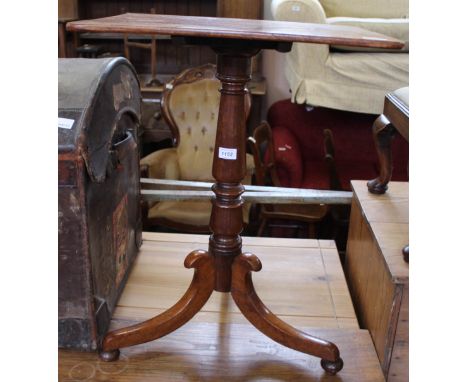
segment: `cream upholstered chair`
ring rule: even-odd
[[[146,171],[150,178],[213,182],[212,167],[220,97],[220,82],[215,78],[216,69],[215,65],[209,64],[203,66],[186,70],[180,74],[165,86],[161,101],[162,114],[172,131],[175,147],[157,151],[141,159],[140,164]],[[200,233],[209,232],[209,223],[211,211],[211,201],[162,201],[150,206],[148,210],[147,225],[158,225],[168,227],[182,231]],[[247,153],[247,174],[243,181],[244,184],[250,184],[254,166],[253,157]],[[246,202],[243,208],[244,223],[248,224],[249,206]],[[250,94],[246,94],[246,117],[249,113],[251,101]]]
[[[293,102],[363,113],[379,114],[383,108],[383,101],[386,94],[397,88],[408,86],[409,62],[409,37],[408,0],[273,0],[271,6],[272,13],[275,20],[355,26],[397,38],[405,42],[407,46],[399,51],[394,51],[364,48],[355,48],[314,44],[294,43],[291,52],[287,54],[285,73],[291,89]]]

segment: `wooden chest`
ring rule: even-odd
[[[59,294],[58,319],[59,347],[87,350],[95,350],[108,328],[111,316],[141,242],[141,227],[139,169],[139,150],[136,142],[138,122],[140,117],[140,99],[139,84],[133,67],[123,58],[104,59],[59,59],[58,118],[58,194]]]
[[[408,244],[408,182],[391,182],[385,195],[376,195],[368,192],[365,181],[351,181],[354,193],[353,198],[345,267],[349,286],[361,327],[368,329],[371,335],[384,373],[388,381],[408,381],[408,338],[409,266],[403,259],[401,249]]]

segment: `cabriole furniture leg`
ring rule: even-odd
[[[377,151],[380,164],[380,176],[368,182],[367,184],[369,192],[376,194],[384,194],[387,189],[387,185],[391,178],[392,174],[392,156],[391,145],[396,132],[398,131],[405,140],[409,142],[409,88],[405,87],[397,90],[386,95],[384,103],[384,108],[383,112],[376,120],[373,125],[373,135],[375,146]]]
[[[409,88],[405,87],[388,94],[385,97],[383,114],[378,117],[373,126],[373,134],[375,146],[378,154],[380,165],[380,176],[368,182],[367,185],[369,192],[376,194],[383,194],[385,193],[392,174],[392,157],[391,144],[397,130],[409,143]],[[409,262],[409,244],[402,249],[403,258],[405,262]]]
[[[388,188],[387,185],[391,178],[393,166],[392,163],[392,144],[395,134],[395,129],[391,123],[383,113],[376,120],[373,125],[373,130],[372,128],[374,142],[378,155],[380,166],[380,173],[378,177],[368,182],[367,184],[369,192],[376,194],[384,194]]]

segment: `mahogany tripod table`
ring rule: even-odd
[[[398,49],[404,46],[400,41],[375,33],[352,27],[272,21],[128,13],[121,15],[92,20],[75,21],[67,24],[67,30],[79,32],[105,32],[170,35],[188,45],[201,44],[210,46],[217,55],[217,77],[221,82],[221,96],[212,173],[216,181],[212,188],[215,194],[210,223],[211,232],[208,251],[194,250],[185,258],[185,268],[194,268],[193,279],[186,293],[175,305],[161,314],[142,323],[110,332],[104,338],[100,355],[103,360],[112,361],[119,357],[119,348],[148,342],[170,333],[189,321],[205,304],[213,291],[230,292],[240,311],[256,328],[275,341],[290,348],[321,358],[321,365],[329,374],[335,374],[344,367],[338,347],[331,342],[317,338],[295,329],[270,312],[257,295],[252,282],[251,272],[261,271],[261,261],[252,253],[242,253],[242,195],[244,188],[241,183],[246,171],[246,136],[244,97],[251,74],[251,58],[262,49],[274,49],[281,52],[290,52],[293,42],[297,42]]]

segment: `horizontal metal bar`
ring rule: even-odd
[[[278,192],[259,192],[247,191],[242,195],[245,200],[249,202],[280,204],[351,204],[352,192],[334,191],[310,190],[303,190],[303,192],[297,194]]]
[[[289,192],[285,193],[281,192],[263,192],[247,191],[242,194],[243,199],[247,202],[279,204],[351,204],[352,192],[336,191],[310,190],[302,190],[302,193],[294,194]],[[186,200],[211,200],[216,195],[211,191],[195,190],[150,190],[144,189],[140,191],[144,199],[149,201]]]
[[[206,182],[188,181],[175,180],[165,179],[145,178],[141,178],[140,181],[143,184],[150,184],[158,187],[156,189],[177,189],[196,190],[198,189],[211,190],[213,183]],[[244,185],[245,191],[272,192],[277,192],[299,194],[305,192],[311,191],[322,192],[332,192],[334,193],[343,191],[334,191],[320,190],[296,188],[276,187],[262,186],[248,185]]]
[[[150,184],[155,186],[159,189],[175,189],[173,188],[180,189],[211,189],[213,183],[205,182],[186,181],[166,179],[144,178],[140,178],[140,183],[145,184]]]
[[[214,197],[214,193],[211,191],[199,191],[177,190],[148,190],[142,189],[141,193],[145,200],[152,201],[185,200],[209,200]]]
[[[142,102],[147,103],[153,103],[160,104],[160,99],[148,98],[142,98]]]

